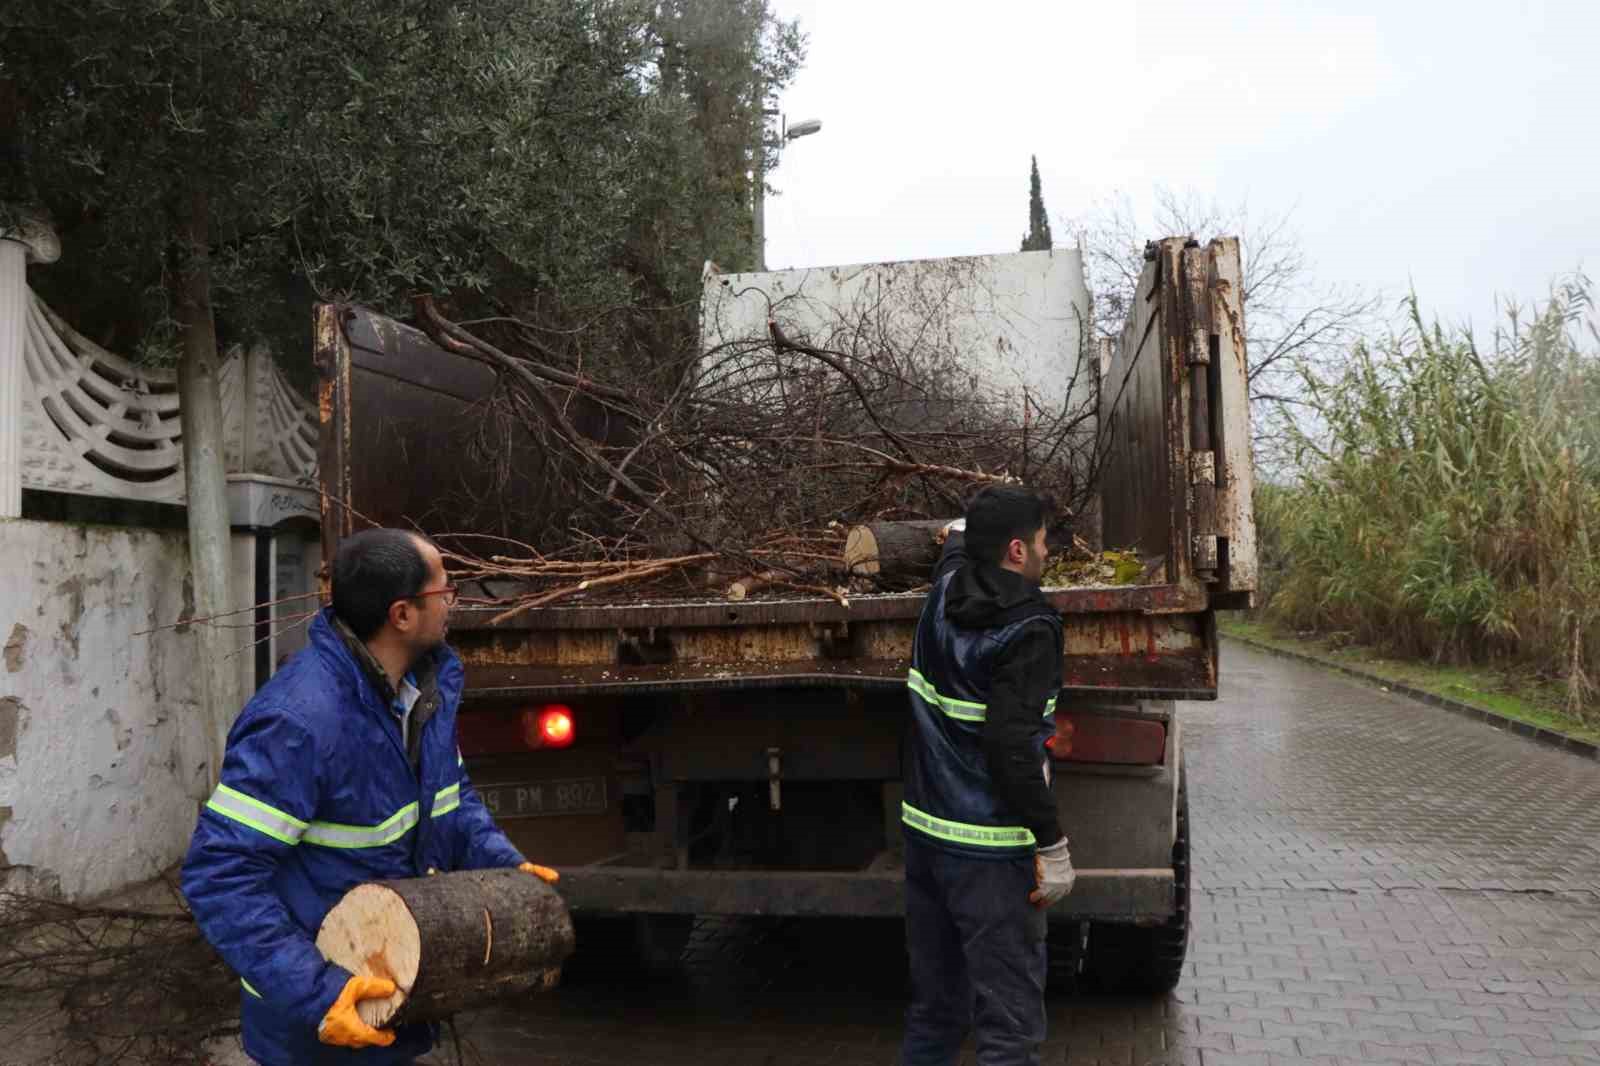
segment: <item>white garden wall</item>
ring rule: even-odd
[[[194,632],[169,629],[134,635],[176,621],[187,608],[188,553],[183,533],[25,520],[0,520],[0,855],[0,887],[77,899],[103,894],[156,875],[182,857],[210,776],[195,698]],[[238,655],[236,710],[247,697],[254,677],[249,654]],[[251,537],[235,534],[235,574],[254,558]],[[234,645],[247,644],[251,630],[240,629]]]

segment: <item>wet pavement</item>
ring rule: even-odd
[[[1172,1064],[1227,1066],[1280,1063],[1600,1063],[1600,765],[1323,671],[1229,642],[1221,700],[1184,706],[1195,873],[1194,924],[1185,976],[1175,993],[1161,998],[1052,997],[1044,1062],[1056,1066]],[[629,981],[627,961],[591,957],[573,968],[560,992],[529,1004],[466,1017],[459,1026],[467,1061],[520,1066],[804,1066],[890,1066],[895,1060],[906,996],[903,940],[898,924],[884,922],[703,920],[696,928],[680,976],[651,982]],[[457,1061],[448,1038],[438,1062]]]

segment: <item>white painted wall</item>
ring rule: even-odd
[[[193,662],[195,634],[168,629],[135,637],[136,632],[176,621],[186,609],[187,545],[183,533],[0,519],[0,778],[0,886],[76,899],[99,895],[154,876],[182,858],[209,778]],[[239,690],[231,699],[235,713],[252,690],[252,660],[248,651],[234,657]],[[234,535],[235,567],[254,566],[250,536]],[[249,643],[250,629],[228,630],[234,648]]]
[[[862,322],[891,339],[898,350],[937,360],[955,357],[975,391],[1019,402],[1024,386],[1035,401],[1058,409],[1071,391],[1074,409],[1093,398],[1093,371],[1087,364],[1078,372],[1090,307],[1080,254],[1075,248],[1047,251],[834,266],[751,273],[718,274],[708,267],[701,304],[702,348],[765,338],[769,312],[789,337],[821,347],[850,352]]]

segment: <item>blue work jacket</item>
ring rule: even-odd
[[[428,872],[515,866],[524,859],[496,825],[467,779],[456,740],[456,717],[463,685],[461,660],[445,645],[431,654],[421,701],[438,700],[422,720],[413,763],[403,742],[400,723],[369,668],[326,608],[312,623],[309,643],[248,702],[230,731],[219,785],[202,810],[182,870],[182,889],[203,934],[242,980],[241,1021],[245,1051],[264,1066],[356,1064],[367,1066],[407,1062],[431,1048],[438,1030],[422,1025],[400,1027],[392,1047],[355,1050],[332,1048],[317,1041],[316,1028],[351,975],[322,957],[313,943],[322,919],[350,888],[362,882],[420,876]]]

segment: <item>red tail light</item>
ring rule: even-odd
[[[1132,765],[1160,765],[1164,757],[1166,726],[1160,721],[1104,715],[1074,715],[1058,712],[1056,716],[1056,735],[1047,742],[1052,758],[1064,761]]]
[[[536,710],[531,709],[523,712],[521,716],[524,742],[529,749],[554,748],[564,748],[570,746],[575,738],[575,725],[571,709],[563,705],[548,705]]]

